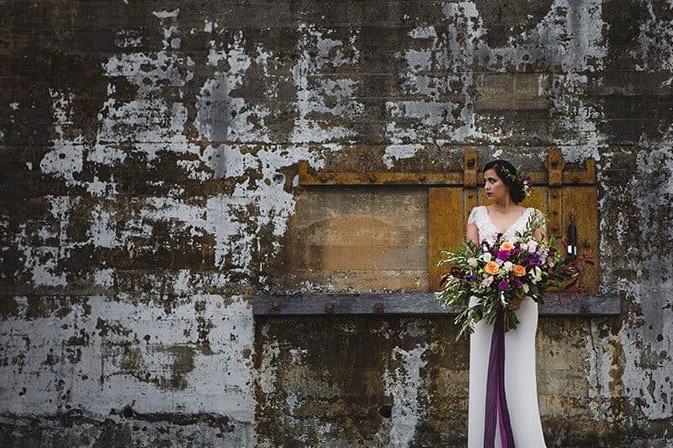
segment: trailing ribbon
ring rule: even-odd
[[[505,345],[504,314],[501,309],[496,316],[491,342],[488,369],[485,414],[484,441],[484,448],[494,448],[496,425],[500,430],[500,439],[502,443],[502,448],[515,448],[507,404],[505,386]]]

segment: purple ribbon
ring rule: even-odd
[[[494,448],[495,441],[496,425],[500,430],[500,439],[502,443],[502,448],[515,448],[507,404],[505,386],[505,346],[504,313],[500,310],[495,320],[491,343],[487,381],[484,438],[484,448]]]

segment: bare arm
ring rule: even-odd
[[[479,233],[477,228],[475,224],[471,223],[468,223],[466,229],[466,233],[465,238],[470,241],[477,245],[479,244]]]
[[[538,241],[546,241],[547,237],[546,232],[546,220],[544,216],[541,211],[535,210],[535,214],[538,221],[537,222],[538,227],[533,231],[533,237]]]
[[[542,227],[538,227],[540,228],[535,229],[533,233],[533,236],[535,240],[540,241],[546,241],[546,228]]]

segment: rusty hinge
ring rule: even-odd
[[[559,148],[549,149],[547,160],[548,184],[549,189],[548,204],[548,230],[552,235],[560,236],[562,212],[562,195],[561,188],[563,185],[563,170],[565,166],[565,162]]]
[[[479,168],[478,161],[478,153],[476,149],[466,149],[464,153],[463,162],[463,184],[465,188],[473,188],[473,189],[477,187],[477,176]]]

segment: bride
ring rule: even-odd
[[[497,395],[497,379],[503,384],[502,378],[489,378],[489,362],[494,326],[482,320],[476,324],[470,338],[468,448],[514,447],[525,448],[546,448],[539,414],[535,365],[535,339],[538,317],[538,305],[531,299],[526,297],[517,312],[520,324],[514,329],[504,333],[504,394]],[[519,205],[529,192],[528,182],[508,161],[494,160],[485,165],[483,172],[485,196],[491,201],[489,206],[478,206],[471,210],[467,223],[466,238],[478,245],[485,240],[492,244],[500,235],[511,236],[524,230],[530,216],[542,213],[533,208],[526,208]],[[538,240],[545,238],[545,227],[539,227],[533,233]],[[479,299],[473,296],[471,306]]]

